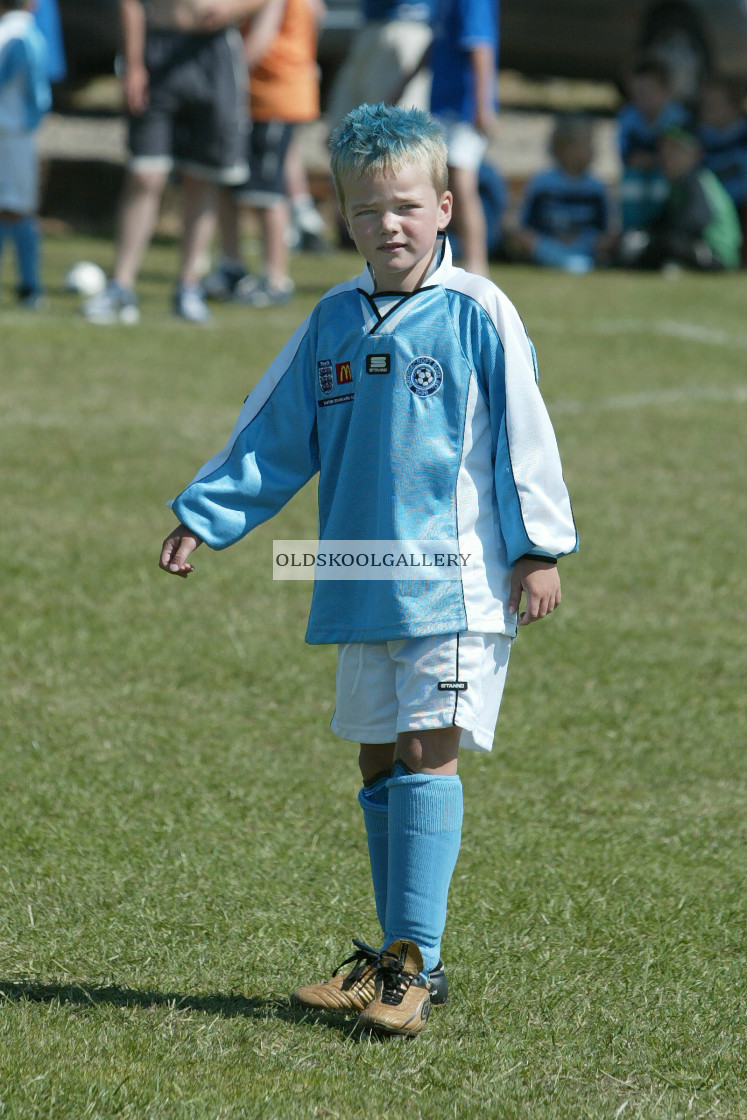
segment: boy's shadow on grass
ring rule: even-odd
[[[24,1001],[75,1006],[88,1008],[103,1004],[126,1008],[154,1009],[163,1007],[177,1011],[191,1011],[227,1018],[241,1017],[259,1020],[275,1018],[291,1023],[320,1023],[348,1035],[351,1030],[351,1022],[345,1015],[322,1013],[318,1015],[293,1006],[286,1000],[243,996],[239,994],[186,994],[145,991],[112,985],[102,987],[76,983],[58,984],[46,984],[33,981],[0,982],[0,1004]]]

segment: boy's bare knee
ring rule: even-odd
[[[458,750],[461,731],[459,727],[452,726],[445,728],[406,731],[398,734],[395,757],[414,773],[433,773],[445,775],[452,775],[457,773]]]
[[[159,195],[165,189],[167,174],[161,171],[146,171],[138,169],[131,169],[129,175],[128,191],[130,196]]]
[[[360,744],[359,765],[363,781],[367,781],[386,771],[391,769],[394,757],[395,744],[391,742],[380,744]]]

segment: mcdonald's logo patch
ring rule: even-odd
[[[352,375],[351,365],[349,361],[344,361],[335,365],[337,383],[340,385],[348,383],[353,380]]]

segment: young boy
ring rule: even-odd
[[[244,39],[249,76],[248,94],[252,124],[248,136],[249,179],[235,191],[223,190],[219,196],[218,213],[222,257],[217,268],[204,282],[207,296],[231,299],[257,308],[288,302],[295,289],[288,268],[291,215],[286,183],[287,159],[296,126],[319,117],[319,80],[316,59],[317,13],[310,0],[267,0],[245,30]],[[258,212],[262,237],[263,275],[248,276],[242,262],[241,216],[244,206],[252,207]]]
[[[163,541],[161,568],[184,578],[194,569],[188,558],[201,541],[222,549],[276,512],[318,471],[320,540],[374,543],[451,541],[467,561],[457,580],[315,580],[307,642],[339,644],[334,732],[360,744],[361,794],[376,906],[384,937],[380,951],[357,941],[350,969],[323,983],[296,989],[293,1002],[305,1007],[359,1012],[358,1028],[410,1036],[420,1033],[430,1010],[431,990],[439,1003],[446,997],[440,951],[449,885],[460,845],[463,796],[456,766],[459,747],[490,751],[522,589],[527,601],[518,621],[523,626],[553,611],[561,601],[556,557],[576,550],[577,538],[552,428],[537,387],[534,351],[515,308],[491,282],[453,267],[444,231],[451,215],[445,145],[438,125],[419,109],[363,105],[349,114],[332,138],[332,171],[345,223],[367,266],[361,275],[329,290],[249,395],[227,446],[172,503],[181,524]]]
[[[689,116],[687,109],[673,98],[670,74],[666,65],[656,58],[644,57],[633,68],[628,81],[629,101],[618,113],[618,135],[620,154],[623,167],[620,189],[622,231],[648,225],[659,215],[667,195],[667,185],[659,160],[659,138],[668,127],[688,124]]]
[[[593,134],[591,120],[579,114],[569,114],[558,119],[552,132],[551,151],[556,165],[536,175],[527,186],[515,239],[516,252],[537,264],[577,273],[588,272],[596,266],[598,252],[609,248],[609,208],[606,185],[589,172],[593,156]]]
[[[742,238],[737,211],[727,191],[713,172],[702,166],[702,149],[696,134],[676,126],[666,131],[660,141],[661,164],[669,184],[669,194],[662,215],[646,229],[629,231],[623,235],[620,248],[622,264],[647,269],[655,269],[681,266],[702,271],[720,271],[738,268]]]
[[[38,234],[35,217],[38,204],[38,159],[35,134],[43,115],[52,106],[44,40],[24,0],[0,0],[0,256],[5,240],[14,241],[18,265],[18,300],[21,307],[35,312],[43,303],[38,261]]]
[[[488,230],[479,188],[479,175],[496,118],[499,23],[499,5],[489,0],[437,0],[434,21],[434,36],[431,54],[432,80],[430,110],[444,128],[448,153],[449,180],[454,200],[454,221],[459,237],[459,247],[464,266],[469,271],[488,276]]]
[[[747,115],[744,108],[744,94],[741,86],[723,79],[714,78],[706,83],[701,91],[699,122],[699,137],[702,145],[704,165],[716,175],[731,197],[739,215],[742,234],[741,265],[747,265],[747,158]]]

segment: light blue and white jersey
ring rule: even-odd
[[[537,385],[535,353],[513,304],[491,281],[454,267],[445,238],[437,266],[416,293],[376,298],[370,271],[331,289],[299,327],[247,399],[226,447],[206,464],[172,504],[175,515],[213,548],[224,549],[276,512],[318,472],[319,536],[321,541],[455,541],[468,562],[457,580],[316,580],[306,638],[309,643],[372,642],[463,631],[515,634],[517,617],[508,610],[511,566],[527,553],[554,558],[577,550],[577,536],[554,433]]]

